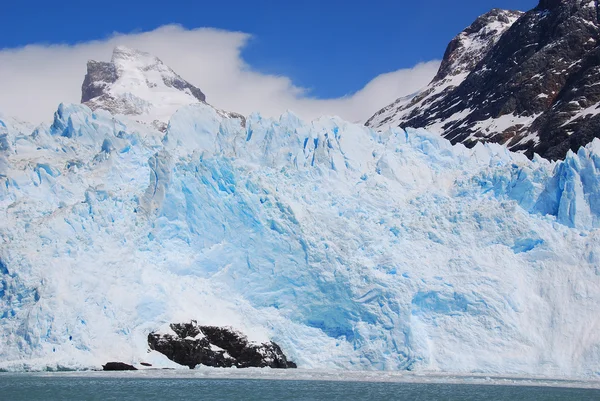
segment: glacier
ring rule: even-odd
[[[199,324],[233,326],[257,341],[274,340],[300,368],[540,375],[583,377],[600,375],[600,145],[598,139],[559,162],[528,158],[491,143],[468,149],[426,131],[394,128],[382,133],[329,116],[308,123],[289,112],[274,120],[254,114],[245,119],[226,115],[201,102],[177,110],[164,133],[136,120],[80,105],[60,104],[52,124],[33,127],[0,115],[0,370],[93,369],[110,360],[169,367],[175,364],[148,350],[146,335],[173,322],[197,320]]]

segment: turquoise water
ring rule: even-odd
[[[193,400],[329,400],[512,400],[600,400],[600,390],[592,389],[461,384],[327,381],[239,379],[171,378],[142,378],[129,375],[104,377],[99,375],[83,376],[0,374],[0,397],[1,401],[24,400],[32,401],[39,400]]]

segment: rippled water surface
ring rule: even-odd
[[[548,386],[546,382],[539,386],[531,383],[525,386],[469,383],[409,382],[393,381],[302,380],[231,378],[213,378],[200,375],[161,375],[149,376],[132,372],[105,374],[97,372],[88,374],[0,374],[0,399],[5,400],[177,400],[181,399],[216,400],[439,400],[600,400],[600,390],[592,388],[558,387]]]

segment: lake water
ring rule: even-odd
[[[512,400],[600,400],[600,390],[592,388],[565,388],[549,386],[547,382],[541,382],[541,386],[529,385],[492,385],[471,383],[407,382],[392,381],[300,380],[229,378],[215,378],[174,374],[147,375],[136,372],[90,372],[86,374],[18,374],[0,373],[0,399],[4,401],[17,400],[177,400],[329,400]]]

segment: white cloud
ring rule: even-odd
[[[289,109],[305,118],[314,118],[324,114],[338,115],[350,121],[364,121],[378,110],[400,97],[414,92],[426,85],[435,74],[439,65],[438,61],[422,63],[411,69],[404,69],[380,75],[367,84],[363,89],[351,95],[332,99],[315,99],[308,90],[294,85],[290,79],[284,76],[267,75],[253,70],[242,58],[241,53],[250,36],[244,33],[225,31],[208,28],[188,30],[176,25],[168,25],[150,32],[127,34],[116,34],[105,40],[81,43],[74,45],[31,45],[21,48],[0,50],[0,112],[31,122],[49,121],[60,102],[78,103],[80,99],[82,83],[88,60],[109,61],[115,45],[124,45],[154,54],[185,79],[197,86],[207,95],[207,101],[217,107],[246,114],[257,111],[267,116],[276,116]]]

